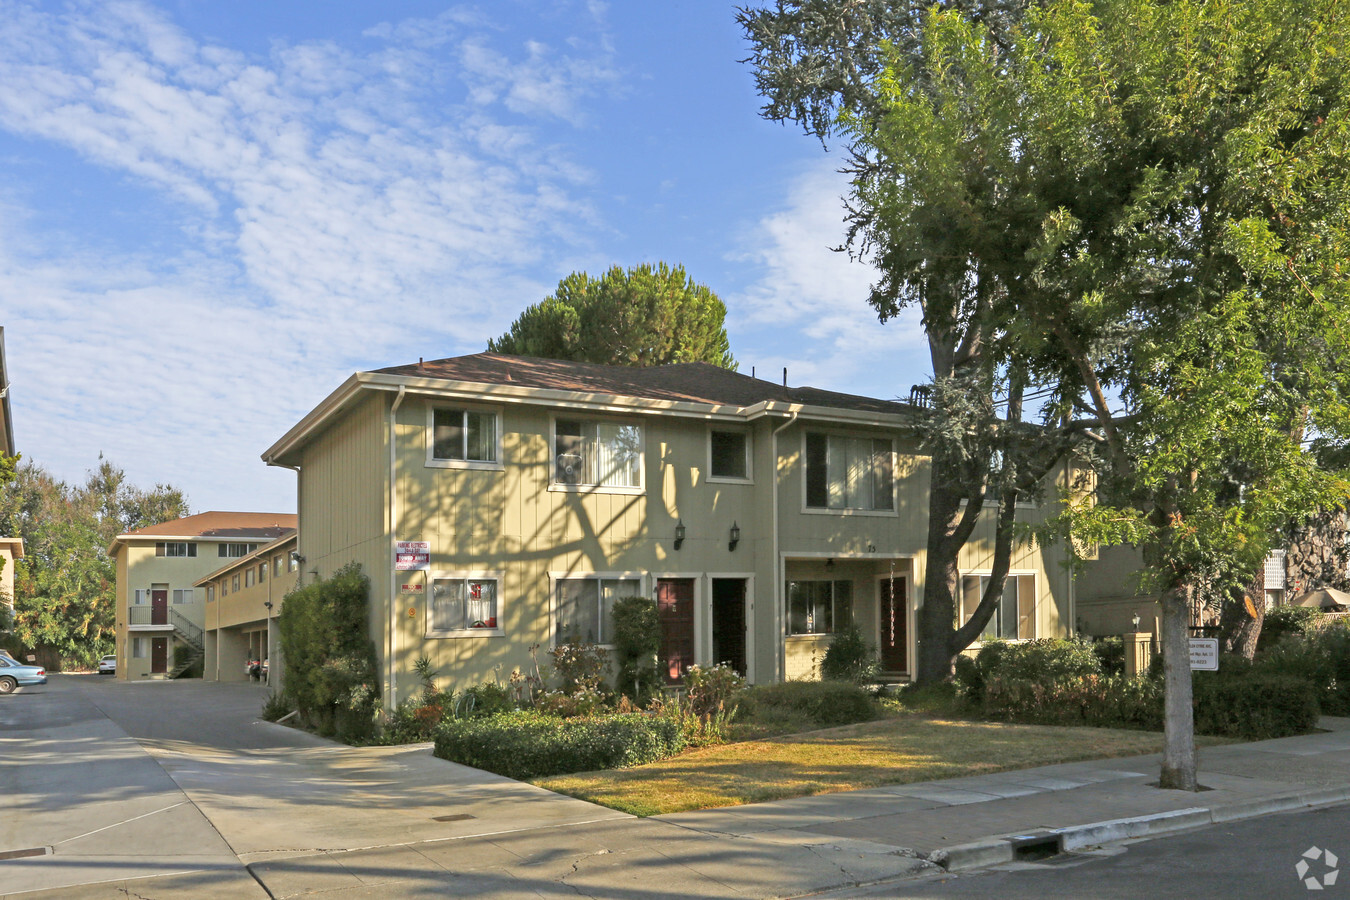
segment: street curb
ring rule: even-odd
[[[1322,789],[1301,791],[1229,804],[1216,808],[1197,807],[1047,830],[1041,835],[1058,837],[1061,851],[1073,850],[1126,840],[1152,837],[1282,812],[1319,807],[1350,801],[1350,785]],[[929,854],[927,858],[950,871],[966,870],[1007,863],[1017,858],[1016,847],[1026,836],[988,839],[941,849]]]

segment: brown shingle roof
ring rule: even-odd
[[[262,539],[271,540],[279,537],[287,531],[298,528],[298,517],[294,514],[210,511],[150,526],[130,532],[119,537],[151,537],[155,536],[198,537],[210,539],[241,540]]]
[[[488,353],[482,353],[380,369],[377,373],[416,378],[440,378],[445,380],[588,393],[597,393],[656,400],[693,402],[744,407],[767,401],[792,403],[880,413],[902,413],[912,409],[908,404],[828,391],[811,387],[787,387],[700,362],[642,368],[595,364]]]

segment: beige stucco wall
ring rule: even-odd
[[[371,631],[385,680],[391,653],[400,699],[418,689],[412,663],[425,656],[441,674],[441,685],[461,687],[531,667],[530,645],[540,644],[540,662],[552,641],[552,577],[601,573],[640,575],[647,593],[660,576],[695,578],[695,660],[711,663],[711,579],[717,577],[745,578],[749,584],[750,678],[765,682],[806,675],[810,658],[822,652],[820,638],[785,640],[780,581],[786,571],[807,571],[835,557],[840,567],[855,566],[857,615],[877,632],[877,579],[885,575],[909,579],[911,642],[913,598],[921,598],[926,526],[927,466],[901,432],[829,425],[825,430],[891,437],[898,449],[896,510],[890,515],[803,512],[802,436],[808,425],[792,424],[778,435],[776,459],[772,431],[783,419],[752,423],[752,484],[708,481],[708,421],[663,414],[616,417],[641,423],[645,440],[642,493],[553,490],[552,409],[511,404],[452,404],[498,412],[501,418],[501,466],[487,469],[428,466],[426,456],[428,398],[406,394],[397,413],[394,510],[389,509],[389,417],[394,394],[368,396],[308,443],[301,454],[299,480],[300,548],[309,569],[326,576],[350,560],[360,562],[372,581]],[[427,638],[427,586],[431,577],[476,574],[498,575],[502,634]],[[1068,572],[1057,565],[1059,552],[1031,546],[1018,548],[1012,570],[1036,576],[1038,635],[1065,634],[1073,623]],[[393,573],[390,559],[394,540],[427,541],[431,547],[431,572]],[[982,525],[961,563],[972,574],[988,570],[992,524]],[[774,472],[779,472],[777,557],[773,540]],[[728,530],[734,520],[742,532],[737,549],[728,549]],[[677,521],[683,521],[688,536],[678,551],[673,540]],[[562,412],[568,418],[605,418],[573,410]],[[404,585],[422,586],[423,594],[401,592]],[[1045,511],[1028,508],[1023,516],[1037,519]]]

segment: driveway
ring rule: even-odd
[[[268,897],[245,866],[303,856],[558,828],[628,818],[616,812],[432,757],[428,745],[387,748],[352,748],[254,718],[266,696],[265,687],[192,681],[126,683],[106,678],[55,675],[46,686],[26,688],[0,701],[0,794],[6,797],[6,814],[0,817],[0,889],[12,893],[50,891],[52,897],[121,896],[125,880],[159,876],[157,898],[171,885],[181,896]]]

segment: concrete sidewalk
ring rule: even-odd
[[[483,897],[572,896],[616,898],[697,897],[717,898],[790,897],[1012,860],[1018,836],[1058,832],[1067,850],[1197,827],[1211,823],[1350,800],[1350,720],[1323,719],[1327,733],[1201,750],[1202,793],[1157,790],[1158,755],[1058,765],[993,775],[955,779],[570,828],[551,834],[532,831],[252,865],[253,873],[275,898],[298,896],[299,886],[323,874],[325,888],[341,896],[431,897],[450,889]]]
[[[257,699],[242,692],[233,704],[223,687],[165,685],[137,690],[92,682],[81,691],[111,719],[100,723],[78,696],[49,697],[52,718],[15,741],[24,726],[13,720],[0,745],[25,774],[0,767],[26,827],[0,832],[0,889],[28,898],[192,897],[283,898],[321,892],[333,897],[606,897],[791,897],[1006,861],[1014,857],[1017,836],[1046,834],[1069,849],[1274,812],[1350,800],[1350,720],[1324,719],[1324,734],[1201,750],[1201,793],[1162,791],[1148,785],[1158,776],[1157,756],[1089,762],[640,819],[433,758],[429,747],[349,748],[253,720]],[[144,817],[87,808],[81,797],[103,804],[134,802]],[[4,852],[35,845],[38,837],[52,852],[42,857],[3,859]],[[216,736],[193,718],[193,702],[211,710]],[[114,823],[79,855],[72,853],[102,823]],[[138,719],[140,697],[153,698],[154,718]],[[170,692],[183,721],[165,719]]]

